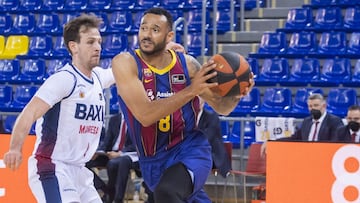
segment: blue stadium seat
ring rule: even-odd
[[[360,53],[360,31],[358,32],[352,32],[351,35],[350,39],[348,43],[347,50],[347,54],[351,54],[355,55],[356,59],[357,58],[359,53]]]
[[[105,39],[101,55],[106,58],[109,57],[113,57],[117,54],[128,50],[128,41],[127,34],[123,33],[115,33],[113,34],[112,34],[105,36]]]
[[[109,26],[108,13],[104,12],[93,12],[97,17],[101,18],[103,22],[101,24],[99,28],[99,29],[102,35],[103,34],[109,34],[108,29],[110,28],[108,28]]]
[[[111,6],[110,9],[113,10],[131,10],[133,9],[135,5],[135,1],[131,0],[112,0]]]
[[[20,2],[19,6],[18,11],[25,12],[35,12],[39,10],[41,10],[41,9],[43,2],[42,0],[20,0]]]
[[[142,16],[143,16],[143,11],[138,11],[134,13],[133,16],[133,23],[131,27],[130,33],[135,34],[137,34],[139,30],[140,25]]]
[[[31,13],[21,13],[16,15],[15,15],[12,28],[9,34],[14,35],[18,35],[26,33],[28,35],[30,35],[34,33],[36,22],[35,15]]]
[[[110,114],[114,114],[118,113],[120,109],[119,108],[119,100],[116,86],[114,85],[110,87],[110,97],[109,104],[110,110]]]
[[[338,7],[325,7],[323,8],[318,8],[316,12],[315,17],[312,28],[323,31],[328,30],[338,29],[343,27],[343,19],[341,11],[342,10]]]
[[[290,115],[288,113],[289,116],[297,118],[303,118],[310,115],[307,102],[309,95],[313,94],[314,93],[319,93],[323,95],[323,90],[320,88],[309,88],[305,87],[298,89],[295,94],[294,99],[294,100]]]
[[[230,126],[229,121],[225,120],[221,120],[220,122],[221,130],[222,137],[224,141],[227,140],[227,139],[230,134]]]
[[[164,8],[170,10],[176,9],[183,8],[185,3],[185,0],[161,0],[161,4],[160,5]]]
[[[265,58],[262,65],[258,76],[255,81],[256,84],[260,86],[275,85],[281,82],[282,81],[287,81],[289,76],[289,72],[290,68],[289,67],[288,60],[285,58]]]
[[[7,115],[4,121],[3,126],[6,133],[11,134],[13,127],[17,117],[17,115]]]
[[[8,85],[0,85],[0,111],[5,112],[9,111],[9,107],[12,102],[13,91],[12,90],[12,86]]]
[[[257,116],[281,116],[279,115],[286,116],[290,111],[291,113],[292,101],[292,96],[291,91],[289,88],[285,87],[281,87],[277,88],[268,88],[266,89],[262,98],[262,102],[258,110],[255,114]]]
[[[259,107],[261,103],[261,98],[260,91],[258,88],[254,87],[249,94],[241,98],[241,99],[235,108],[230,114],[230,116],[241,116],[252,115],[252,113],[255,113]]]
[[[87,9],[87,5],[88,1],[86,0],[65,0],[64,7],[63,6],[63,11],[67,12],[72,11],[82,11]]]
[[[276,56],[281,54],[286,53],[286,49],[287,45],[286,36],[284,32],[265,32],[262,36],[261,41],[259,45],[258,52],[258,54],[263,54],[269,56]]]
[[[145,10],[153,7],[157,7],[160,6],[160,0],[137,0],[135,4],[135,5],[134,9],[139,10]]]
[[[44,60],[40,59],[26,59],[28,60],[24,60],[24,62],[23,67],[22,67],[18,78],[17,79],[17,83],[20,84],[22,83],[27,84],[31,83],[38,84],[42,84],[45,80],[47,76],[46,75],[46,65]]]
[[[341,55],[346,53],[346,34],[343,32],[330,31],[332,32],[323,32],[321,35],[318,46],[318,54],[327,57],[330,55]]]
[[[110,18],[109,19],[107,32],[110,33],[117,33],[121,32],[125,33],[130,31],[133,23],[132,17],[132,13],[129,11],[124,10],[122,11],[115,11],[110,14]]]
[[[352,72],[352,76],[350,80],[343,83],[344,86],[349,87],[360,87],[360,59],[357,59]]]
[[[334,58],[330,59],[326,59],[323,63],[322,69],[321,69],[319,81],[316,81],[312,82],[312,85],[315,86],[325,87],[334,86],[336,87],[345,82],[346,82],[350,81],[351,77],[351,64],[349,59],[347,58]]]
[[[359,6],[360,4],[360,2],[359,1],[349,0],[338,0],[337,5],[343,8],[351,7],[355,6]]]
[[[193,56],[196,57],[201,55],[201,44],[204,39],[202,39],[201,34],[202,33],[190,33],[186,36],[187,38],[187,40],[188,54]],[[204,54],[207,55],[208,51],[209,42],[208,37],[209,36],[205,35],[205,45]]]
[[[62,27],[60,26],[60,22],[59,15],[55,13],[42,13],[38,15],[37,22],[35,28],[35,34],[40,34],[57,35],[61,35],[62,33]]]
[[[64,40],[62,36],[56,36],[55,39],[55,44],[53,45],[53,49],[52,58],[62,59],[65,58],[70,58],[70,55],[64,43]]]
[[[203,0],[185,0],[184,7],[184,9],[189,10],[193,9],[197,9],[202,8],[202,6]],[[207,8],[209,6],[210,2],[209,0],[204,0],[206,4]]]
[[[354,30],[359,31],[360,29],[360,7],[358,6],[353,6],[355,7],[350,7],[346,8],[344,16],[344,25],[343,25],[345,29],[350,31]],[[356,1],[351,1],[354,2]]]
[[[244,121],[244,147],[247,148],[254,142],[256,141],[255,123],[255,122],[256,121]]]
[[[230,9],[226,8],[222,8],[224,9],[219,9],[216,14],[217,30],[217,31],[219,34],[223,34],[228,31],[230,31],[233,27],[233,29],[236,27],[237,23],[236,11],[234,11],[234,13],[230,14]],[[231,25],[230,19],[231,21],[231,15],[233,15],[234,23]],[[210,29],[211,32],[214,29]]]
[[[191,10],[186,14],[188,14],[187,16],[188,28],[189,32],[198,32],[201,30],[202,26],[202,9],[193,9],[195,10]],[[210,16],[210,12],[206,12],[205,29],[206,30],[208,30],[210,28],[211,20]]]
[[[299,31],[303,30],[312,26],[313,17],[312,15],[312,11],[310,8],[306,7],[302,8],[291,8],[288,13],[286,22],[284,28],[285,26],[285,29],[293,31]]]
[[[0,17],[0,33],[2,33],[2,35],[7,35],[11,30],[13,25],[13,21],[11,15],[6,13],[7,14],[1,14]]]
[[[294,59],[290,72],[290,74],[288,79],[289,80],[280,82],[281,85],[290,86],[306,86],[310,84],[314,81],[318,81],[319,80],[320,70],[320,65],[318,59],[314,58],[296,58],[298,59]]]
[[[0,60],[0,83],[14,83],[14,80],[15,82],[17,78],[20,73],[20,64],[19,60],[15,59],[16,60]]]
[[[104,58],[100,60],[100,67],[105,68],[103,69],[111,68],[111,64],[112,58]]]
[[[327,111],[330,113],[337,115],[342,118],[346,117],[348,107],[352,105],[358,104],[357,99],[357,94],[355,89],[351,88],[332,88],[334,89],[330,89],[327,98]]]
[[[58,11],[62,11],[64,7],[64,0],[43,0],[43,5],[41,9],[41,10],[46,12],[47,10],[47,12]]]
[[[312,5],[310,6],[319,7],[327,6],[331,5],[335,5],[337,4],[337,0],[311,0],[310,4]]]
[[[31,99],[36,92],[38,88],[37,86],[31,85],[17,85],[14,92],[13,101],[10,106],[14,112],[20,112]]]
[[[231,129],[231,132],[227,138],[226,142],[227,141],[228,141],[232,143],[233,144],[233,148],[237,149],[240,148],[240,144],[241,134],[240,136],[241,130],[241,122],[239,121],[234,121]]]
[[[66,12],[68,13],[63,13],[62,19],[60,25],[63,26],[71,20],[80,15],[80,13],[76,12]]]
[[[129,49],[134,50],[138,48],[139,47],[138,40],[138,35],[136,34],[128,34],[129,44]]]
[[[254,79],[256,80],[257,76],[258,78],[259,70],[259,64],[257,59],[256,58],[248,57],[247,59],[247,63],[248,62],[251,69],[254,75]]]
[[[20,2],[19,0],[1,0],[0,3],[0,12],[16,12],[18,9]]]
[[[49,76],[51,75],[63,67],[68,61],[67,59],[63,60],[65,59],[52,59],[48,61],[48,66],[46,71]]]
[[[293,57],[297,57],[306,55],[310,53],[316,53],[317,42],[316,41],[316,36],[314,32],[309,32],[303,31],[301,32],[294,32],[291,36],[289,44],[286,53],[287,55],[291,55]]]
[[[52,56],[53,47],[52,38],[53,37],[46,35],[43,35],[39,36],[34,36],[30,37],[29,51],[28,52],[26,55],[19,56],[17,57],[23,59],[36,58],[42,57],[44,58],[48,58]]]
[[[87,11],[96,11],[96,12],[100,10],[102,11],[106,11],[110,9],[112,0],[89,0],[88,3],[87,7]]]

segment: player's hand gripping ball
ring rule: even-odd
[[[217,64],[216,68],[213,70],[217,71],[217,76],[209,80],[209,82],[217,82],[218,86],[211,88],[211,90],[222,96],[235,96],[244,94],[246,87],[249,87],[250,85],[249,79],[252,72],[250,67],[248,63],[244,57],[238,53],[234,52],[224,52],[217,54],[213,55],[211,59]]]

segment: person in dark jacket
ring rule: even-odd
[[[337,138],[336,142],[337,141],[341,142],[354,143],[359,143],[360,141],[360,130],[359,132],[360,126],[360,106],[356,105],[353,105],[348,108],[347,116],[346,117],[347,125],[338,128],[336,132]]]

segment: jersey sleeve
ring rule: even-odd
[[[111,68],[104,69],[100,67],[96,67],[92,70],[95,71],[99,76],[99,78],[104,89],[108,88],[112,85],[115,84],[115,80],[113,75],[112,70]]]
[[[35,95],[44,101],[52,107],[52,106],[60,101],[64,98],[70,95],[74,88],[76,81],[74,75],[69,72],[65,71],[61,71],[52,75],[42,84],[38,90]]]

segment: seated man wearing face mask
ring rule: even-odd
[[[360,106],[356,105],[355,105],[348,107],[347,117],[346,115],[347,125],[345,126],[339,127],[336,132],[337,136],[337,141],[342,142],[355,143],[359,143],[360,141],[360,130],[359,132],[360,124]]]
[[[320,141],[322,142],[337,141],[337,136],[336,131],[339,127],[344,126],[341,118],[327,112],[326,109],[327,104],[323,96],[317,93],[312,93],[308,98],[307,102],[309,110],[311,115],[305,118],[304,119],[301,125],[295,132],[292,136],[285,138],[278,139],[281,140],[307,141]],[[263,143],[261,150],[262,154],[266,153],[266,142]]]

